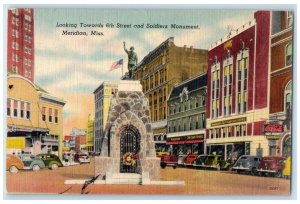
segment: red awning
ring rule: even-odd
[[[185,141],[170,141],[166,143],[167,145],[178,144],[184,144],[199,143],[204,141],[202,140],[187,140]]]

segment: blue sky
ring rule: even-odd
[[[112,63],[120,58],[124,58],[124,72],[126,71],[127,57],[123,49],[123,41],[126,41],[127,47],[134,46],[140,60],[148,53],[169,37],[174,37],[175,45],[180,46],[188,45],[197,48],[208,49],[210,44],[223,37],[228,32],[228,28],[237,28],[253,18],[253,11],[247,10],[184,10],[175,9],[171,10],[161,9],[156,10],[134,9],[64,9],[36,8],[35,14],[35,82],[42,87],[51,93],[66,100],[67,103],[64,109],[64,116],[67,121],[71,117],[81,118],[75,123],[85,125],[88,113],[93,114],[93,91],[105,80],[118,80],[121,75],[121,69],[108,72]],[[200,29],[195,30],[171,29],[146,29],[126,28],[122,29],[114,28],[68,28],[68,31],[76,30],[89,32],[92,30],[97,30],[104,33],[104,36],[65,36],[60,34],[67,28],[57,28],[56,23],[74,23],[79,25],[79,23],[102,23],[105,27],[106,23],[120,24],[160,24],[169,26],[174,23],[181,25],[199,25]]]

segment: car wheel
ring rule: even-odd
[[[236,173],[239,174],[242,172],[240,170],[236,170]]]
[[[283,172],[279,171],[275,173],[275,177],[280,178],[282,177],[282,173]]]
[[[32,170],[35,171],[39,171],[40,169],[39,165],[33,165]]]
[[[173,169],[176,169],[177,167],[178,166],[173,166]]]
[[[9,168],[9,172],[12,173],[17,173],[18,172],[18,168],[16,166],[12,166]]]
[[[58,165],[56,164],[52,164],[51,166],[51,170],[57,170],[58,169]]]
[[[161,168],[165,169],[164,168],[166,167],[166,163],[161,163],[160,167],[161,165]]]
[[[251,175],[256,175],[257,174],[257,170],[254,166],[251,170]]]

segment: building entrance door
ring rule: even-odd
[[[126,127],[124,131],[122,133],[120,140],[120,172],[123,173],[138,173],[139,159],[138,152],[139,154],[140,148],[140,135],[137,129],[133,127]]]

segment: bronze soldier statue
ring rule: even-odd
[[[137,55],[134,51],[134,47],[132,46],[131,45],[130,50],[129,52],[126,48],[125,42],[123,42],[124,51],[127,53],[128,57],[128,64],[129,78],[132,78],[133,77],[133,73],[136,69],[137,67],[137,63],[138,59]]]

